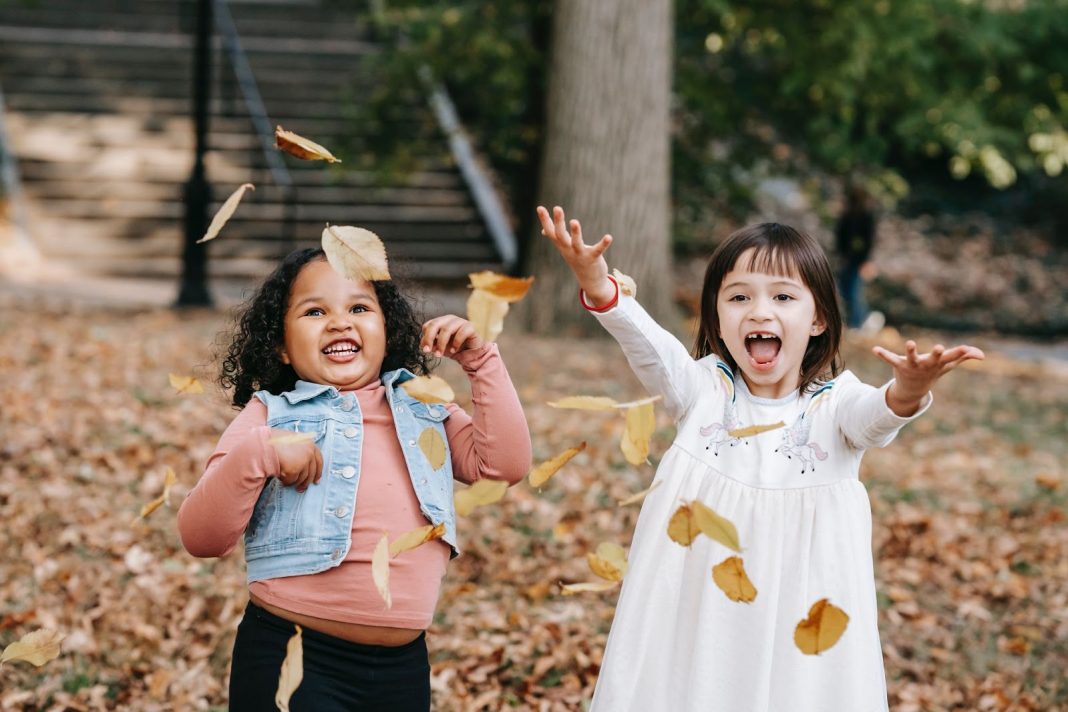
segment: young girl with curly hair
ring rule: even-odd
[[[451,481],[502,480],[514,485],[530,469],[531,445],[523,411],[495,343],[484,343],[467,320],[447,314],[420,325],[408,301],[391,281],[352,281],[333,270],[320,249],[306,249],[289,254],[245,307],[222,368],[221,383],[233,391],[233,406],[242,409],[223,434],[202,475],[177,514],[182,543],[196,557],[228,555],[243,533],[250,599],[235,640],[230,681],[230,710],[272,710],[286,645],[299,623],[303,630],[303,680],[289,702],[292,710],[382,710],[425,712],[430,708],[429,669],[425,632],[431,621],[448,560],[458,553]],[[427,374],[430,355],[455,358],[470,378],[474,417],[453,404],[431,405],[412,398],[401,385],[418,374]],[[392,539],[426,524],[444,524],[444,535],[390,560],[391,605],[387,605],[371,577],[372,555],[384,531]],[[431,462],[417,443],[428,429],[439,435],[448,452],[443,462]]]

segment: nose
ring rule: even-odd
[[[331,315],[327,323],[327,330],[335,332],[341,332],[349,330],[352,326],[352,325],[347,313],[343,314],[336,313]]]
[[[772,317],[771,304],[770,300],[762,297],[752,299],[751,306],[748,316],[750,320],[760,322],[769,321]]]

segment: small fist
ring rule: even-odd
[[[277,476],[284,486],[295,486],[298,492],[304,492],[312,484],[317,484],[321,478],[323,464],[322,453],[311,438],[294,440],[295,432],[279,429],[272,429],[270,437],[278,457],[280,471]]]
[[[463,351],[479,348],[484,345],[484,341],[478,334],[473,324],[464,318],[454,315],[444,315],[427,321],[423,326],[421,345],[423,351],[439,357],[445,356],[453,358]]]

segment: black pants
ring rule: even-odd
[[[424,634],[409,644],[393,647],[357,644],[302,627],[304,673],[302,682],[289,701],[292,712],[427,712],[430,708],[430,670]],[[233,655],[229,692],[230,712],[270,712],[276,710],[275,698],[281,666],[286,654],[286,644],[295,632],[294,624],[249,602],[237,632]]]

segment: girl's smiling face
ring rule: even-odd
[[[775,399],[787,396],[799,387],[802,363],[811,337],[822,333],[826,327],[818,317],[813,294],[797,274],[781,275],[751,270],[755,250],[750,249],[740,255],[733,268],[725,275],[717,295],[717,309],[720,337],[738,366],[751,393],[756,396]]]
[[[284,321],[284,343],[280,354],[283,362],[290,365],[301,380],[335,387],[340,390],[355,390],[379,380],[386,349],[385,319],[373,286],[369,281],[350,281],[338,273],[323,259],[311,261],[303,267],[293,282]]]

